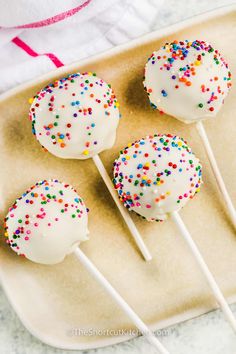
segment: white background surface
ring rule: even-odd
[[[135,0],[139,3],[137,7],[131,7],[129,16],[132,16],[133,21],[129,23],[121,19],[118,24],[105,34],[106,37],[101,41],[101,47],[90,48],[90,53],[94,53],[106,49],[120,43],[148,32],[179,21],[197,14],[225,5],[235,2],[231,0],[165,0],[161,8],[152,15],[151,19],[147,17],[147,13],[139,10],[145,5],[158,7],[159,0]],[[236,337],[224,319],[222,313],[215,311],[195,319],[172,327],[168,329],[168,335],[159,338],[171,353],[178,354],[236,354]],[[55,349],[43,344],[28,333],[22,325],[11,308],[0,286],[0,354],[63,354],[71,352]],[[80,352],[88,354],[118,354],[127,353],[134,354],[138,353],[145,354],[155,354],[155,349],[143,338],[138,338],[122,344],[102,349]],[[236,316],[236,303],[232,308]],[[134,32],[134,26],[137,28]]]

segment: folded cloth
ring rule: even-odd
[[[67,1],[61,0],[37,0],[12,0],[8,2],[0,0],[0,47],[1,51],[0,60],[0,92],[3,92],[21,83],[61,66],[95,54],[148,32],[162,4],[163,0],[88,0],[71,0]]]

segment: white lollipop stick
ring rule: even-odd
[[[97,154],[93,158],[93,160],[100,174],[110,193],[120,212],[133,237],[143,256],[146,261],[151,261],[152,257],[145,244],[131,217],[128,210],[122,205],[120,201],[117,193],[114,188],[113,184],[100,158]]]
[[[106,290],[123,310],[132,321],[142,334],[146,336],[150,343],[156,347],[160,353],[165,354],[169,354],[169,353],[157,338],[154,334],[126,302],[121,296],[112,286],[100,272],[96,267],[81,250],[79,246],[74,252],[77,257],[86,268],[93,276]]]
[[[207,280],[209,285],[211,288],[216,299],[226,318],[235,332],[236,332],[236,320],[227,302],[222,293],[213,276],[203,258],[191,236],[183,221],[178,212],[173,212],[170,214],[173,221],[174,221],[183,237],[187,243],[191,250],[194,257],[201,269]]]
[[[216,161],[209,141],[204,127],[202,122],[200,120],[196,125],[197,129],[202,140],[206,151],[208,156],[209,161],[210,163],[217,182],[226,204],[234,226],[236,227],[236,212],[227,190]]]

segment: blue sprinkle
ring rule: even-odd
[[[163,97],[167,97],[167,92],[164,90],[161,91],[161,92],[163,96]]]

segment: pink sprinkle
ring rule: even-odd
[[[55,221],[58,221],[60,219],[56,218],[55,217]]]
[[[38,223],[35,223],[34,226],[37,227],[38,225]]]
[[[31,231],[29,230],[26,231],[27,234],[31,234]]]
[[[146,208],[151,208],[151,206],[152,205],[148,204],[147,203]]]
[[[24,238],[27,242],[29,239],[29,237],[27,236]]]

